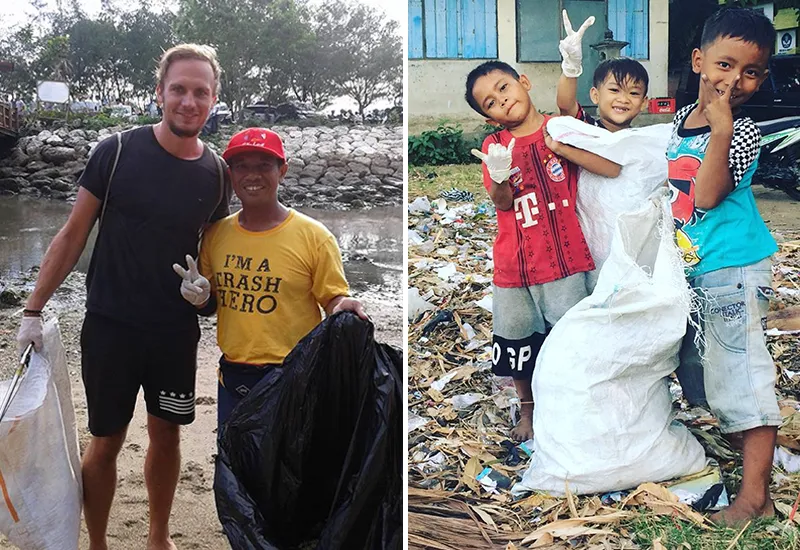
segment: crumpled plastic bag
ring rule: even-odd
[[[403,492],[403,422],[404,408],[402,356],[397,350],[373,340],[374,325],[344,311],[327,319],[304,338],[286,358],[281,368],[273,368],[236,407],[220,434],[214,486],[219,518],[233,549],[282,549],[315,539],[319,550],[399,550],[402,546]]]
[[[0,530],[16,547],[27,550],[77,550],[80,530],[82,499],[82,484],[76,424],[64,347],[61,341],[57,319],[52,319],[43,327],[43,350],[32,354],[27,372],[6,414],[0,423],[0,484],[4,490],[0,494]],[[10,381],[1,381],[0,396],[5,395]]]
[[[608,257],[617,219],[621,213],[633,211],[643,207],[654,192],[666,185],[668,171],[666,151],[672,130],[672,124],[661,124],[610,132],[606,129],[587,124],[572,117],[552,117],[547,123],[547,130],[555,140],[587,150],[620,164],[622,168],[619,176],[615,178],[606,178],[584,170],[579,172],[576,211],[585,237],[596,266],[595,270],[587,275],[587,288],[591,291],[595,286],[601,267]]]

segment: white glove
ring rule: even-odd
[[[562,58],[562,71],[564,75],[570,78],[578,78],[582,73],[582,46],[581,42],[586,29],[595,22],[595,17],[591,16],[587,18],[577,32],[573,31],[572,26],[568,17],[566,10],[562,10],[563,22],[566,33],[566,37],[559,42],[559,48]]]
[[[210,296],[211,285],[207,279],[199,274],[195,260],[190,255],[186,255],[186,259],[188,267],[188,271],[178,264],[173,264],[174,271],[183,279],[180,290],[182,297],[190,303],[198,307],[205,305]]]
[[[486,155],[477,149],[472,149],[471,153],[475,156],[483,161],[486,165],[492,180],[499,184],[504,182],[509,179],[511,170],[512,158],[512,152],[515,142],[515,138],[512,138],[507,148],[498,143],[493,143],[488,146],[488,150]]]
[[[21,356],[27,346],[33,341],[34,349],[38,352],[42,351],[43,339],[43,326],[41,316],[23,316],[17,337],[18,347],[18,356]]]

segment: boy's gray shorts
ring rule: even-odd
[[[540,349],[549,330],[565,313],[589,294],[586,285],[586,273],[579,273],[552,282],[526,287],[506,288],[493,286],[493,372],[498,376],[510,376],[516,379],[525,379],[530,378]]]

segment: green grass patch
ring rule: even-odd
[[[800,550],[800,537],[796,526],[786,526],[784,522],[776,518],[755,520],[747,526],[746,530],[727,528],[704,529],[692,523],[677,520],[667,516],[655,516],[651,514],[643,514],[637,519],[625,524],[625,528],[630,531],[632,540],[643,549],[653,548],[653,541],[659,538],[664,548],[674,550]]]
[[[413,199],[421,196],[427,196],[432,199],[437,197],[439,192],[453,188],[472,192],[475,196],[476,202],[482,202],[489,199],[483,186],[481,164],[471,164],[467,165],[450,165],[409,167],[409,198]]]

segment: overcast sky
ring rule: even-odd
[[[3,14],[0,28],[12,26],[25,21],[30,13],[35,15],[35,11],[27,0],[0,0],[3,4]],[[400,28],[401,35],[405,36],[405,21],[407,17],[407,4],[398,0],[358,0],[363,3],[382,10],[388,17],[401,23]],[[101,0],[79,0],[87,14],[92,17],[98,14],[101,6]],[[56,0],[46,0],[53,10],[57,4]],[[175,0],[161,0],[167,5],[176,5]],[[120,0],[116,0],[115,4],[121,4]],[[321,0],[312,0],[315,4]]]

